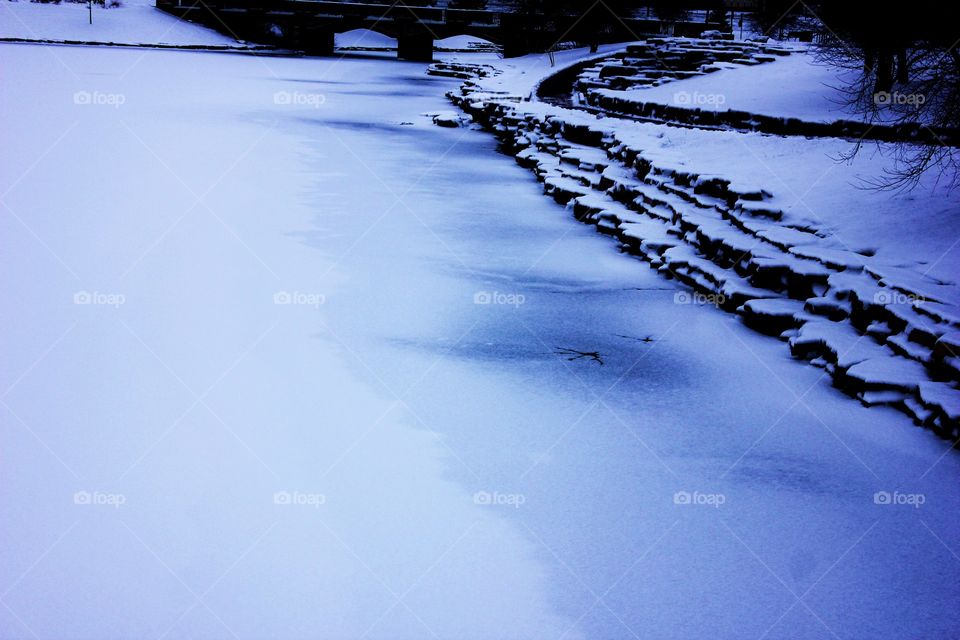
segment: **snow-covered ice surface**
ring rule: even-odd
[[[546,199],[530,174],[499,154],[488,133],[435,127],[427,115],[450,109],[442,94],[460,81],[427,77],[424,65],[376,59],[272,59],[193,53],[1,45],[6,72],[0,105],[19,125],[7,130],[0,167],[3,319],[3,439],[0,492],[2,637],[364,637],[947,638],[960,628],[954,593],[960,573],[959,463],[947,444],[886,408],[864,409],[830,387],[820,371],[789,359],[778,342],[754,334],[714,307],[675,303],[676,288]],[[604,363],[559,354],[563,348],[597,353]]]
[[[27,1],[14,2],[0,0],[0,37],[33,40],[67,40],[124,44],[149,44],[239,46],[237,41],[214,30],[180,20],[156,8],[153,0],[122,0],[122,6],[114,8],[93,7],[93,24],[90,24],[87,4],[63,3],[59,4],[35,3]]]

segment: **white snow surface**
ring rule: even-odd
[[[435,48],[458,50],[468,50],[472,48],[483,47],[488,47],[494,44],[491,41],[478,37],[466,35],[454,35],[446,38],[435,40]]]
[[[336,34],[335,39],[335,46],[342,48],[363,48],[386,49],[396,49],[397,45],[397,40],[381,33],[366,29],[356,29]]]
[[[104,43],[239,46],[237,41],[214,30],[181,20],[156,8],[153,0],[122,0],[122,6],[114,8],[93,7],[93,24],[90,24],[87,4],[68,3],[54,4],[3,0],[0,4],[0,37],[33,40],[70,40]]]
[[[960,463],[943,442],[885,408],[864,409],[829,386],[820,371],[787,358],[780,342],[756,335],[714,307],[674,303],[679,288],[631,259],[546,197],[529,173],[496,153],[494,139],[479,130],[436,128],[428,115],[450,109],[442,94],[460,81],[426,77],[424,65],[386,60],[269,59],[210,53],[0,45],[6,69],[0,108],[19,124],[6,132],[0,166],[3,321],[3,463],[0,468],[0,574],[3,578],[0,637],[483,638],[552,637],[761,638],[950,637],[960,623],[952,594],[959,577]],[[667,149],[733,167],[751,182],[766,184],[759,161],[730,162],[731,140],[642,130]],[[796,172],[804,150],[744,137],[747,148]],[[544,56],[513,62],[503,80],[519,87],[545,70]],[[557,354],[564,348],[601,353],[604,365]],[[923,495],[922,506],[883,502],[882,495]],[[825,210],[843,227],[849,200]]]
[[[842,90],[850,72],[819,63],[814,53],[799,48],[795,53],[755,66],[734,66],[702,76],[669,82],[659,86],[626,91],[601,90],[602,93],[625,99],[677,106],[695,106],[704,110],[739,110],[757,114],[819,122],[831,122],[839,120],[856,120],[861,118],[846,105],[846,96]]]

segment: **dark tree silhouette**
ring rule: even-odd
[[[811,8],[823,23],[818,46],[820,57],[827,63],[851,70],[853,80],[844,88],[847,105],[871,123],[894,124],[920,123],[930,130],[960,128],[960,53],[957,48],[960,37],[960,3],[935,0],[916,0],[898,10],[879,11],[876,3],[859,0],[828,2],[822,0],[811,4]],[[960,149],[945,144],[934,134],[932,141],[920,144],[904,143],[895,146],[896,167],[872,185],[878,188],[913,188],[925,173],[934,171],[952,187],[960,186]],[[850,154],[843,156],[850,159],[862,148],[859,142]]]
[[[689,9],[679,3],[669,0],[654,0],[653,5],[654,14],[660,20],[667,22],[677,22],[687,20],[689,16]]]
[[[756,10],[750,14],[750,19],[756,31],[767,36],[782,39],[790,29],[794,27],[803,13],[804,6],[794,0],[762,0]]]
[[[621,33],[625,32],[623,19],[630,17],[635,9],[645,3],[634,0],[604,0],[600,2],[596,0],[520,0],[516,6],[516,12],[530,17],[536,23],[546,26],[556,26],[561,40],[575,40],[589,45],[594,52],[610,33]]]

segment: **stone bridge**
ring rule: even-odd
[[[549,49],[560,40],[592,44],[632,40],[641,35],[660,34],[668,29],[677,35],[697,36],[704,30],[719,28],[716,24],[684,22],[666,25],[656,20],[619,19],[598,10],[596,16],[554,16],[549,19],[517,13],[418,6],[413,1],[403,4],[293,0],[156,0],[157,7],[179,17],[202,23],[226,33],[249,41],[269,43],[315,55],[333,55],[335,34],[361,28],[373,30],[398,39],[398,58],[419,61],[433,61],[433,41],[455,35],[469,35],[483,38],[503,46],[505,57],[512,57]]]

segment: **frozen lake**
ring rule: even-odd
[[[734,316],[689,301],[684,288],[657,275],[545,197],[531,174],[497,152],[492,136],[475,130],[435,128],[423,114],[451,109],[443,95],[456,81],[427,77],[423,65],[376,59],[309,60],[196,53],[0,45],[6,75],[0,101],[8,122],[0,168],[2,199],[2,462],[0,466],[0,637],[558,638],[946,638],[960,628],[954,593],[960,574],[960,465],[950,446],[891,410],[864,408],[832,388],[821,370],[790,359],[780,343],[745,330]]]

